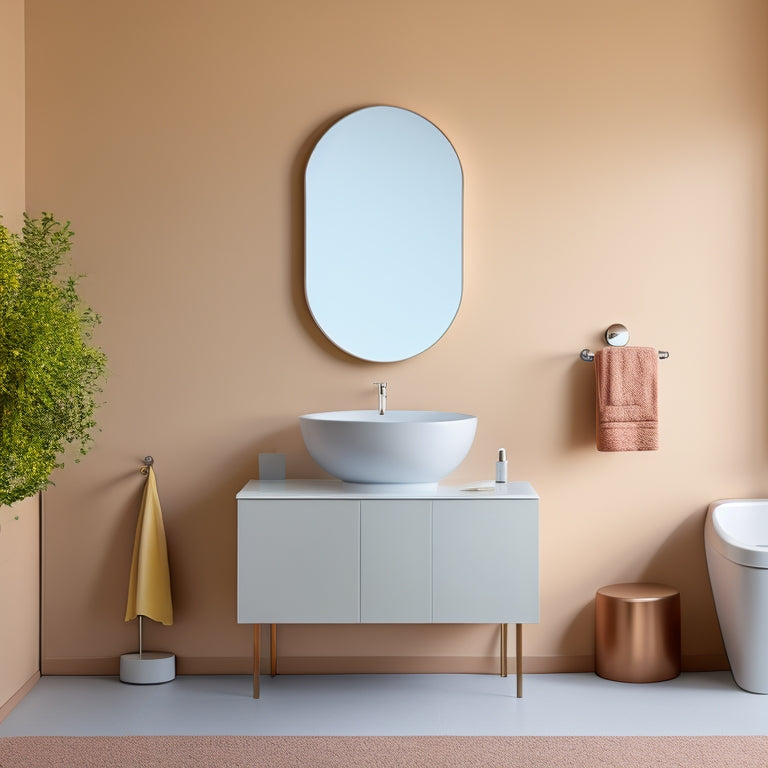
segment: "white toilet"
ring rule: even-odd
[[[743,689],[756,693],[768,694],[768,499],[732,499],[713,502],[708,508],[705,525],[705,545],[708,568],[718,618],[727,654],[735,681]]]

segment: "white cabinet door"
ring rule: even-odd
[[[360,621],[360,502],[356,500],[241,500],[238,504],[238,623],[355,623]]]
[[[536,623],[539,617],[538,548],[538,501],[531,499],[483,499],[479,500],[438,500],[433,502],[433,618],[434,622],[481,623]]]
[[[431,587],[431,500],[366,500],[361,503],[361,621],[376,623],[428,623],[432,621]]]

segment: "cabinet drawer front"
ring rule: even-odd
[[[363,622],[396,623],[429,623],[432,619],[431,592],[431,502],[427,500],[402,500],[394,503],[390,501],[363,501],[361,505],[361,618]]]
[[[438,622],[483,622],[536,623],[539,619],[538,531],[538,502],[534,500],[488,500],[480,501],[446,500],[433,503],[433,621]]]
[[[355,623],[360,621],[360,541],[359,502],[355,500],[245,500],[238,503],[238,623]]]

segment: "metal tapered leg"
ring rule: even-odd
[[[507,677],[508,673],[507,667],[508,663],[508,624],[504,623],[500,623],[500,677]]]
[[[270,666],[271,676],[274,677],[277,675],[277,624],[271,624],[270,629]]]
[[[516,671],[517,693],[517,698],[522,698],[523,696],[522,644],[522,631],[523,625],[517,622],[516,627]]]
[[[253,698],[259,698],[260,692],[260,686],[259,688],[260,679],[260,624],[254,624],[253,651]]]

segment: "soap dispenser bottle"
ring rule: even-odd
[[[496,463],[496,483],[507,483],[507,462],[505,449],[501,448],[498,452],[498,460]]]

